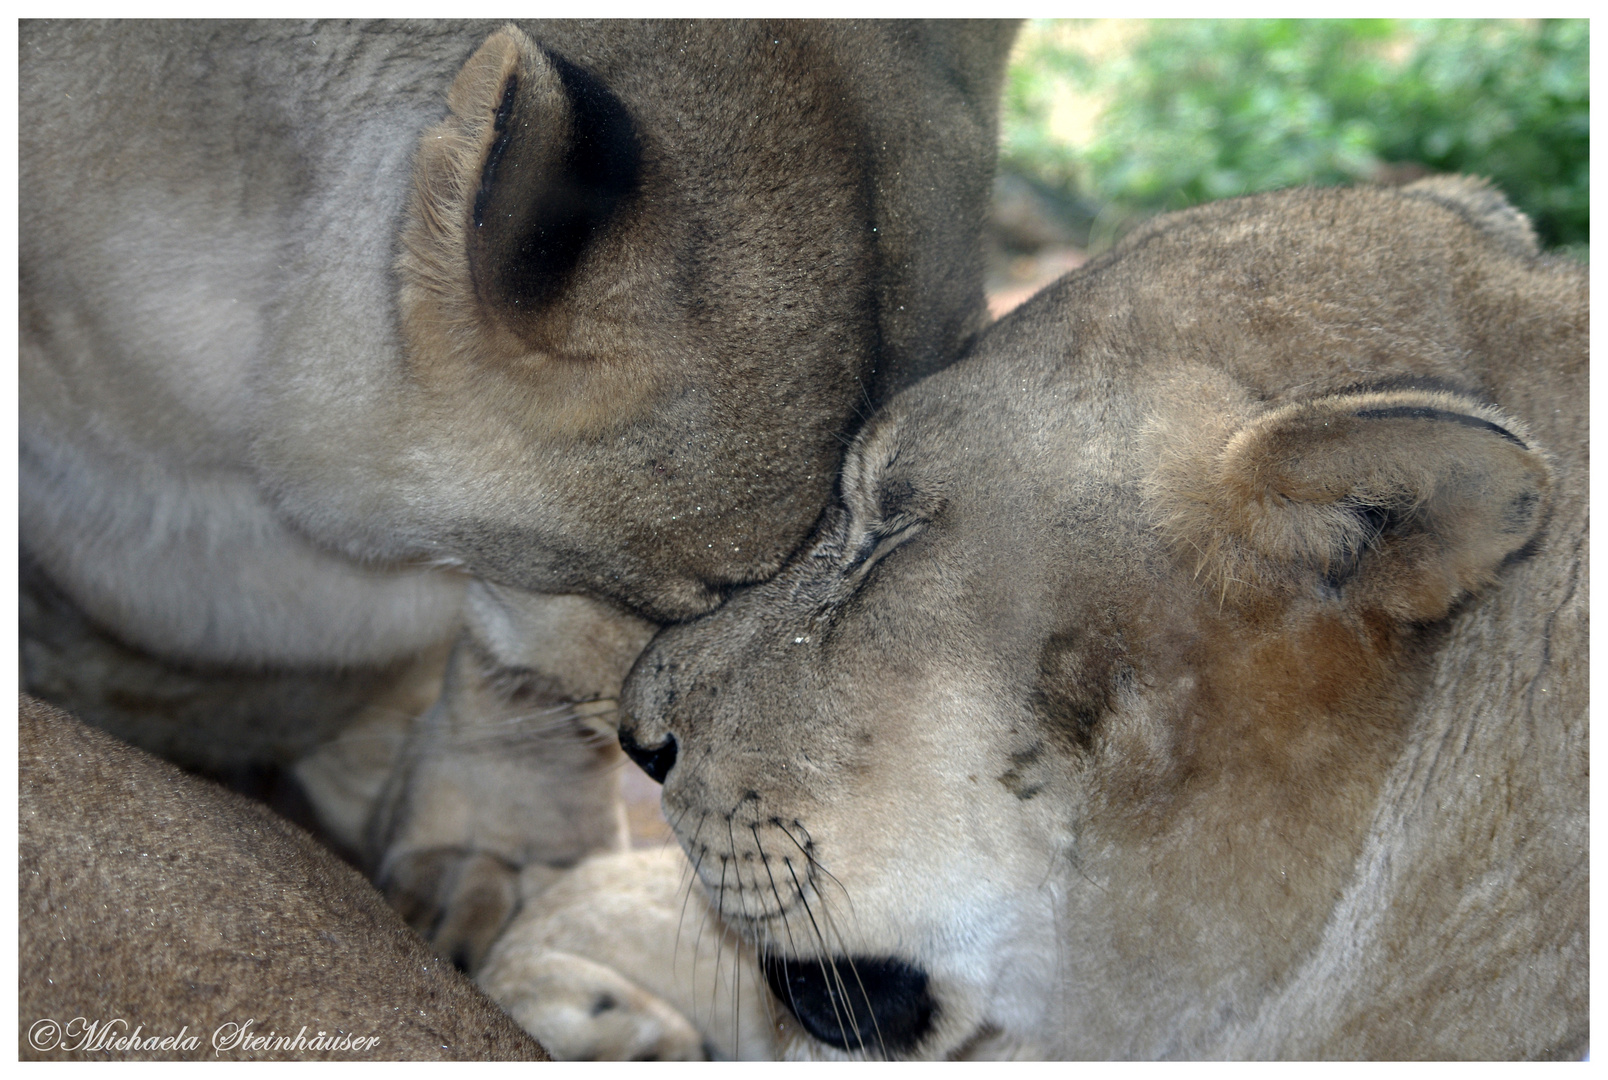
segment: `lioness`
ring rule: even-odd
[[[20,491],[25,686],[116,732],[189,763],[220,769],[265,758],[288,761],[331,733],[414,657],[461,632],[440,702],[418,727],[370,830],[370,857],[392,896],[443,951],[471,965],[509,912],[520,866],[561,865],[621,843],[610,702],[656,622],[705,612],[732,587],[774,573],[826,503],[847,429],[894,388],[950,360],[984,321],[978,239],[994,154],[994,102],[1012,29],[1001,23],[109,23],[24,23],[20,43]]]
[[[791,1013],[776,1049],[785,1055],[931,1057],[989,1052],[1078,1057],[1578,1057],[1588,1041],[1587,276],[1580,265],[1539,255],[1527,221],[1480,181],[1444,177],[1398,189],[1300,190],[1228,201],[1155,220],[991,329],[973,356],[896,397],[858,436],[814,539],[776,579],[740,593],[713,614],[664,631],[638,661],[624,691],[621,741],[663,784],[664,806],[712,904],[761,953],[764,978]]]

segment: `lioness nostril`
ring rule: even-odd
[[[765,974],[770,988],[812,1037],[840,1049],[880,1051],[885,1054],[908,1052],[931,1030],[937,1008],[928,990],[926,972],[894,958],[838,957],[825,960],[798,960],[772,955],[764,957]]]
[[[622,727],[619,732],[619,740],[622,750],[654,781],[662,784],[675,762],[677,754],[677,742],[673,735],[667,735],[665,742],[656,748],[645,748],[637,742],[631,729]]]

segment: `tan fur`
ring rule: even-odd
[[[992,328],[971,358],[903,393],[870,423],[843,467],[840,502],[785,571],[705,617],[664,631],[639,661],[625,690],[622,741],[666,773],[664,807],[715,909],[765,956],[809,970],[790,990],[801,1028],[779,1033],[781,1056],[965,1057],[976,1050],[1063,1057],[1577,1058],[1588,1046],[1586,547],[1588,290],[1582,267],[1539,255],[1525,221],[1483,182],[1440,177],[1405,189],[1299,190],[1215,204],[1158,219]],[[883,979],[867,999],[856,973]]]
[[[19,712],[19,1055],[34,1060],[546,1060],[542,1050],[448,964],[435,957],[359,875],[302,832],[260,806],[86,727],[67,714],[24,695]],[[303,1047],[229,1045],[230,1034],[251,1022],[252,1035],[303,1037]],[[320,1032],[377,1040],[360,1051],[305,1049]],[[107,1048],[81,1027],[86,1021],[124,1041],[138,1032],[139,1047]],[[197,1036],[194,1049],[159,1040]]]
[[[618,684],[656,623],[709,610],[732,587],[771,575],[806,535],[828,498],[849,432],[895,389],[953,360],[984,324],[979,238],[996,144],[995,101],[1013,28],[1007,23],[556,21],[542,22],[26,22],[20,31],[19,268],[24,685],[191,765],[225,771],[314,753],[422,655],[452,647],[443,696],[412,729],[364,832],[366,863],[441,952],[471,966],[510,913],[522,867],[557,869],[622,842],[611,735]],[[352,835],[353,798],[373,789],[313,767],[332,830]]]

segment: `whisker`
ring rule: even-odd
[[[748,912],[746,896],[740,874],[740,864],[737,857],[733,817],[728,815],[726,819],[728,831],[728,842],[732,853],[734,877],[737,883],[737,894],[744,924],[757,927],[758,923]],[[740,1030],[740,958],[737,948],[733,948],[733,1024],[734,1038]],[[722,912],[726,909],[723,903]]]
[[[673,958],[679,956],[679,945],[682,926],[691,892],[692,881],[690,878],[687,882],[687,889],[683,899],[681,914],[678,918],[675,943],[673,953]],[[689,861],[693,880],[697,878],[703,857],[707,849],[700,850],[696,864]],[[699,825],[690,842],[690,846],[695,846],[697,839],[708,816],[700,817]],[[695,942],[693,957],[693,970],[692,975],[695,986],[698,951]]]
[[[836,942],[835,947],[827,948],[827,956],[834,985],[844,1004],[844,1010],[853,1018],[858,1011],[854,1008],[854,1000],[848,992],[848,987],[839,969],[837,957],[841,955],[861,989],[862,999],[869,1010],[869,996],[865,991],[850,952],[845,945],[843,936],[837,928],[829,905],[823,895],[817,893],[821,909],[821,919]],[[857,1022],[855,1032],[861,1054],[866,1054],[867,1048]],[[881,1039],[879,1029],[876,1033],[880,1043]],[[872,1017],[874,1028],[876,1024],[874,1013]]]
[[[830,958],[831,950],[822,933],[802,887],[793,871],[790,859],[785,861],[794,881],[795,887],[798,891],[801,903],[809,919],[817,942],[820,946],[822,957]],[[832,1005],[834,1016],[846,1046],[849,1042],[849,1035],[845,1026],[837,995],[829,993],[828,998]],[[787,979],[787,958],[783,957],[783,965],[784,984]]]
[[[701,955],[701,941],[705,931],[709,927],[711,918],[711,906],[707,903],[700,905],[699,923],[694,946],[694,973],[693,987],[696,991],[696,974],[698,961]],[[708,1016],[712,1019],[717,1013],[717,1005],[716,1001],[719,977],[718,964],[718,948],[717,951],[717,961],[715,973],[711,985],[711,1002]],[[693,1001],[694,1022],[697,1023],[699,1008],[696,995],[694,992]]]
[[[824,893],[817,890],[817,897],[820,903],[820,918],[835,939],[835,947],[824,940],[824,935],[817,931],[825,953],[829,958],[841,954],[847,962],[870,1016],[880,1051],[887,1058],[886,1042],[880,1031],[880,1026],[874,1011],[870,1009],[870,997],[863,984],[843,934],[837,927],[835,917]],[[838,888],[848,906],[851,920],[855,918],[853,903],[846,888],[777,818],[772,822],[794,843],[809,862],[810,867],[832,881]],[[848,988],[834,959],[830,959],[833,980],[851,1015],[856,1011],[848,1006],[853,1000],[848,993]],[[859,1040],[862,1053],[867,1049],[861,1036]]]
[[[852,899],[843,885],[814,855],[811,851],[797,840],[786,826],[781,823],[780,819],[772,818],[772,823],[797,846],[808,862],[813,871],[817,871],[837,885],[845,900],[849,905],[850,916],[854,915]],[[824,899],[824,894],[817,889],[817,895]]]
[[[770,884],[771,891],[778,904],[778,914],[788,935],[788,949],[796,954],[797,950],[792,938],[790,925],[787,920],[786,913],[787,906],[783,901],[778,890],[760,839],[756,825],[751,824],[750,828],[761,856],[761,861],[765,868]]]
[[[726,937],[717,921],[715,926],[716,938],[716,954],[714,962],[714,977],[712,981],[710,1017],[711,1026],[714,1025],[719,1015],[718,996],[719,985],[723,977],[723,971],[722,960],[724,955],[726,943]],[[726,864],[723,858],[723,871]],[[724,887],[724,873],[722,881]]]
[[[778,905],[778,915],[787,938],[789,954],[797,955],[797,949],[794,941],[786,904],[782,899],[769,864],[769,857],[765,852],[756,825],[751,823],[750,827],[762,864],[765,868],[771,891]],[[775,1014],[771,1004],[771,995],[761,993],[759,997],[766,1010],[767,1023],[773,1025],[775,1021]],[[764,951],[759,951],[756,956],[762,956]],[[775,936],[767,932],[767,937]]]
[[[788,939],[790,950],[793,946],[791,927],[786,908],[782,901],[769,865],[769,857],[765,852],[757,831],[757,826],[751,825],[763,867],[765,867],[772,891],[778,902],[778,915]],[[757,995],[765,1010],[767,1024],[774,1025],[776,1018],[770,995],[760,991]],[[774,933],[767,926],[763,935],[764,940],[756,943],[756,962],[775,941]]]
[[[873,1031],[881,1054],[884,1059],[889,1058],[886,1042],[880,1030],[880,1026],[875,1012],[871,1005],[870,997],[860,977],[852,955],[845,950],[845,958],[859,988],[861,993],[861,999],[865,1004],[873,1026]],[[866,1048],[862,1037],[861,1044],[862,1053]]]
[[[706,902],[700,905],[701,913],[697,932],[694,939],[692,980],[695,988],[703,933],[709,922],[710,912],[710,905]],[[705,845],[699,849],[696,861],[692,863],[693,878],[701,886],[701,868],[703,860],[709,853],[709,848]],[[695,840],[707,820],[707,816],[702,816],[694,836]],[[684,898],[682,919],[684,919],[685,906],[691,895],[691,887]],[[677,947],[678,951],[682,923],[678,920],[677,935]],[[696,997],[694,997],[694,1019],[696,1022],[697,1004]],[[712,1002],[711,1015],[714,1007]]]
[[[740,1024],[741,995],[741,950],[735,943],[732,948],[732,965],[733,975],[732,988],[733,1016],[732,1039],[734,1050],[733,1056],[737,1057],[740,1052],[741,1029]]]

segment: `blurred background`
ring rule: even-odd
[[[1144,217],[1210,200],[1300,184],[1403,183],[1434,172],[1460,172],[1489,177],[1533,220],[1544,246],[1586,261],[1589,251],[1589,33],[1587,20],[1035,20],[1024,25],[1008,73],[1002,112],[1000,166],[989,238],[989,296],[996,316],[1113,242]]]

